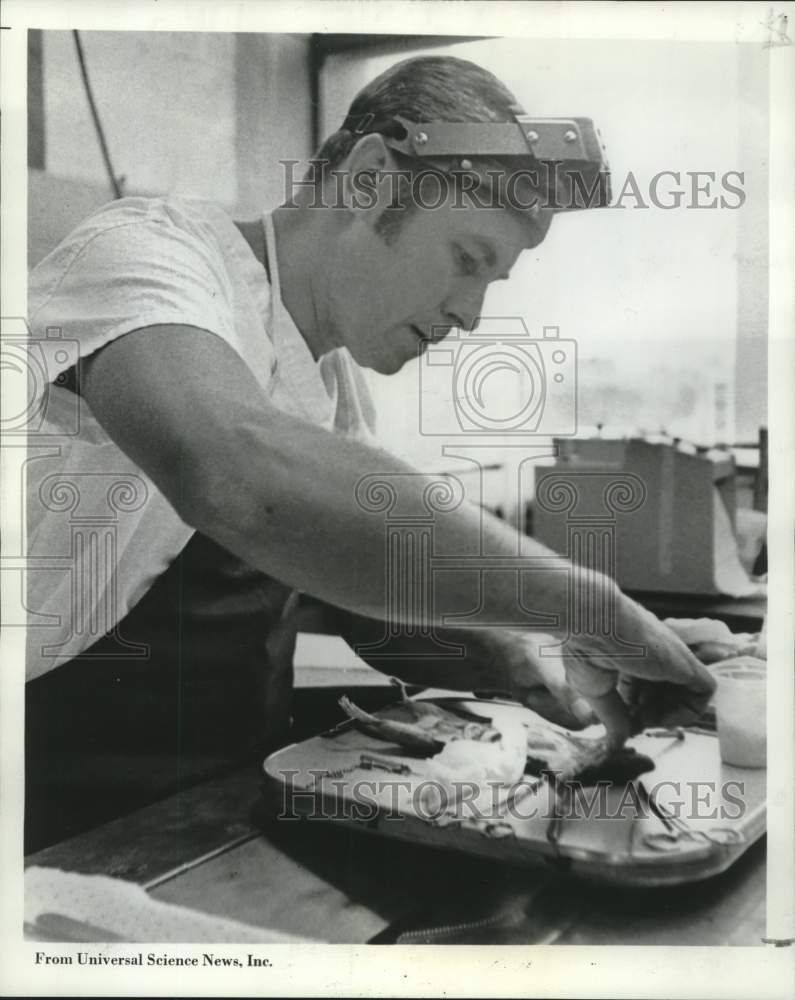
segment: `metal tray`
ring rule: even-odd
[[[489,794],[476,810],[469,800],[438,814],[421,804],[418,786],[427,779],[420,759],[393,745],[363,733],[347,720],[325,733],[271,754],[262,765],[271,790],[278,798],[281,816],[341,822],[363,831],[521,865],[555,865],[589,879],[635,886],[669,885],[701,880],[723,872],[766,832],[766,770],[735,768],[721,762],[716,734],[685,730],[683,739],[645,732],[628,743],[655,760],[655,770],[628,784],[581,788],[563,802],[546,778],[530,778],[502,794]],[[433,696],[435,704],[491,719],[499,730],[501,720],[525,712],[538,723],[540,716],[512,702]],[[384,717],[401,718],[399,703],[376,713]],[[644,792],[651,792],[666,818],[651,809]]]

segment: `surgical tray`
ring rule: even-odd
[[[700,881],[728,869],[765,831],[766,770],[735,768],[721,762],[716,734],[702,730],[646,731],[628,744],[655,760],[655,770],[625,785],[559,786],[545,777],[527,777],[504,795],[495,796],[489,810],[477,809],[465,803],[431,814],[416,789],[428,778],[416,773],[418,758],[393,745],[366,734],[347,721],[324,733],[271,754],[264,763],[265,776],[282,815],[346,823],[362,831],[517,864],[559,866],[584,877],[623,885],[654,886]],[[437,705],[489,719],[498,730],[501,722],[528,712],[537,723],[539,717],[516,703],[454,696],[432,698]],[[400,720],[401,705],[385,707],[378,715]]]

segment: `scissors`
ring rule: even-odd
[[[742,843],[745,837],[738,830],[728,827],[713,827],[706,831],[692,829],[685,821],[678,817],[670,810],[660,805],[654,792],[650,793],[642,781],[637,781],[637,787],[642,799],[652,812],[663,824],[664,830],[644,834],[643,843],[648,847],[659,852],[671,852],[681,850],[682,841],[713,844],[726,847]]]

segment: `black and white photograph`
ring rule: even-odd
[[[2,603],[2,903],[0,987],[4,995],[626,996],[789,997],[795,988],[793,882],[793,210],[795,41],[794,4],[315,2],[8,2],[3,12]]]

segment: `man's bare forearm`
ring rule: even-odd
[[[387,509],[378,510],[378,500],[393,489],[401,493],[396,501],[409,529],[413,518],[428,517],[427,494],[440,479],[420,473],[383,451],[323,430],[274,410],[265,426],[253,419],[235,428],[219,448],[220,428],[213,438],[216,447],[191,459],[195,464],[185,478],[196,483],[186,510],[188,521],[255,566],[299,590],[369,618],[413,623],[409,602],[400,602],[389,580],[408,574],[407,586],[431,586],[432,581],[421,577],[430,567],[415,569],[401,551],[386,549]],[[521,602],[525,608],[557,618],[565,613],[569,584],[566,561],[464,500],[454,509],[433,514],[434,553],[447,557],[469,557],[472,568],[455,568],[438,575],[439,584],[422,613],[440,627],[451,614],[468,614],[480,603],[479,614],[482,622],[521,623],[522,613],[517,604],[521,566]],[[481,553],[509,562],[510,568],[488,573],[481,593]],[[525,560],[530,557],[543,561],[543,568],[531,568]],[[605,578],[602,585],[614,591],[614,585]],[[368,474],[371,486],[362,487]]]
[[[667,676],[689,682],[697,664],[655,623],[605,577],[583,573],[573,577],[569,563],[470,504],[445,495],[451,482],[423,475],[387,453],[275,409],[248,367],[228,345],[209,332],[177,325],[143,328],[116,339],[81,363],[82,395],[108,435],[148,475],[182,519],[252,565],[300,591],[369,618],[411,625],[521,625],[551,632],[565,621],[571,599],[614,603],[616,632],[627,642],[648,643],[654,655],[636,658],[631,673],[655,678],[662,667]],[[577,641],[587,658],[597,651],[600,665],[613,657],[610,639],[583,633]],[[411,538],[416,543],[411,563],[408,552]],[[599,692],[610,678],[597,677]],[[430,553],[435,561],[433,575],[427,560]],[[387,549],[387,532],[397,546]]]
[[[412,623],[416,613],[438,626],[452,623],[449,616],[477,614],[479,623],[528,624],[522,607],[551,617],[534,625],[551,628],[566,608],[569,582],[568,563],[456,495],[457,480],[424,475],[384,451],[323,428],[275,408],[240,358],[216,336],[193,329],[166,326],[141,329],[114,341],[84,362],[81,381],[84,397],[107,433],[154,482],[183,520],[257,568],[300,591],[371,618]],[[449,561],[443,572],[431,574],[428,559],[433,529],[432,555]],[[387,548],[387,530],[393,542],[406,541],[406,550]],[[416,543],[412,564],[407,551],[412,538]]]

